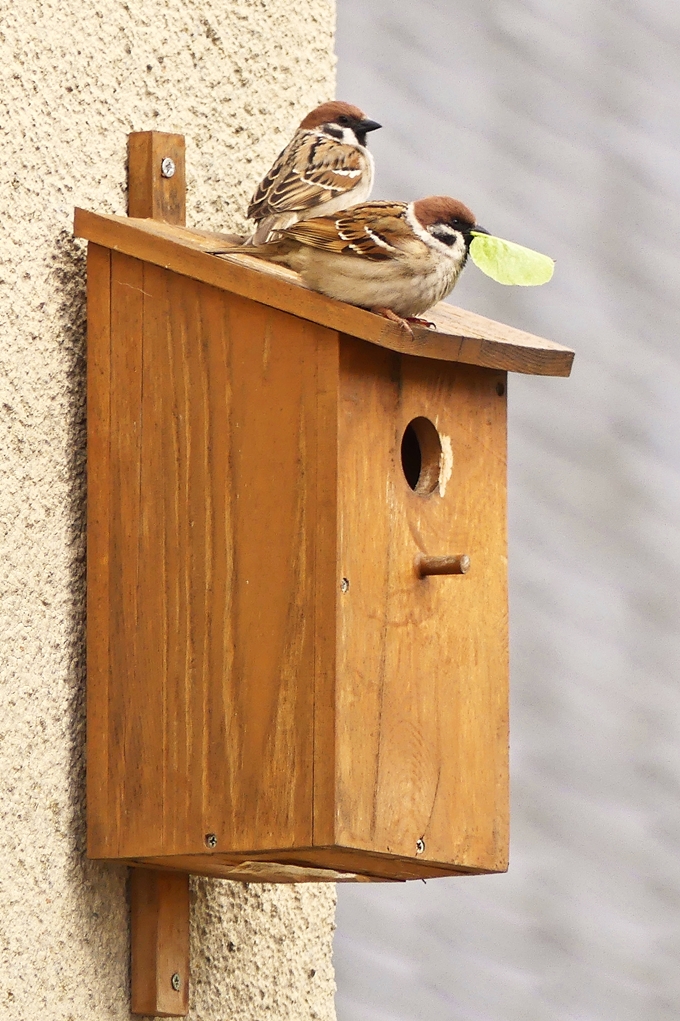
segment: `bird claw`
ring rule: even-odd
[[[424,328],[436,330],[436,324],[429,320],[417,317],[406,317],[406,321],[411,324],[424,327]]]
[[[408,333],[411,339],[415,339],[412,325],[422,327],[429,329],[436,329],[436,324],[428,320],[417,317],[401,317],[387,307],[381,306],[374,306],[371,310],[373,313],[381,316],[392,322],[404,331]]]
[[[413,331],[408,320],[399,316],[389,308],[381,306],[373,306],[370,311],[384,318],[398,326],[399,328],[408,333],[412,340],[414,338]]]

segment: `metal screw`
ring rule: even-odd
[[[205,835],[205,842],[208,847],[213,848],[217,847],[217,835],[213,833],[209,833]]]
[[[416,854],[422,854],[425,849],[425,843],[422,838],[418,838],[416,842]]]
[[[344,594],[345,593],[349,590],[350,584],[348,579],[346,578],[342,578],[341,585],[341,590]]]
[[[174,972],[171,978],[171,986],[174,991],[179,991],[181,986],[181,978],[179,973]]]
[[[161,175],[165,178],[170,178],[175,175],[176,167],[174,160],[169,157],[162,158],[161,167]]]

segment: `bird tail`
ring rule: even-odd
[[[244,244],[249,247],[257,246],[281,239],[286,228],[296,223],[300,216],[295,212],[272,214],[265,217],[258,222],[252,235],[245,240]]]
[[[211,249],[208,254],[218,255],[233,254],[238,254],[261,258],[274,262],[285,261],[295,244],[290,239],[284,238],[280,240],[269,241],[259,245],[246,242],[241,245],[233,246],[225,246],[219,249]]]

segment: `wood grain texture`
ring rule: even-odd
[[[243,255],[216,257],[206,253],[211,246],[204,232],[195,232],[155,221],[102,215],[76,209],[75,233],[99,244],[223,289],[392,350],[421,357],[475,364],[515,372],[563,376],[569,376],[574,355],[573,351],[552,342],[440,302],[428,315],[438,330],[416,329],[415,340],[387,320],[361,309],[339,302],[307,289],[292,271]]]
[[[337,693],[337,844],[462,866],[499,870],[507,867],[508,813],[507,650],[505,396],[505,377],[496,371],[401,357],[346,337],[341,348],[341,396],[338,484],[339,571],[349,584],[339,603]],[[408,423],[419,416],[430,418],[441,436],[447,485],[426,496],[412,491],[401,465],[401,440]],[[456,577],[419,578],[413,566],[416,554],[437,555],[443,550],[466,551],[475,569]]]
[[[487,874],[491,870],[462,865],[453,866],[449,863],[427,861],[420,858],[411,858],[336,845],[321,847],[304,847],[235,854],[221,853],[128,859],[128,863],[214,876],[221,878],[234,878],[234,869],[244,862],[259,862],[264,866],[271,865],[271,872],[262,870],[257,877],[251,876],[248,881],[269,882],[280,870],[282,865],[294,865],[300,868],[323,869],[332,872],[352,873],[365,880],[398,881],[481,874]],[[310,877],[307,881],[318,881]]]
[[[229,298],[231,442],[229,483],[233,572],[231,664],[223,679],[225,736],[223,749],[217,747],[210,773],[212,788],[208,828],[217,834],[220,848],[261,847],[276,834],[283,847],[312,841],[314,677],[315,673],[315,613],[314,536],[318,522],[316,473],[319,454],[316,403],[318,345],[333,341],[322,328],[299,322],[270,308]],[[264,793],[277,790],[276,798]]]
[[[88,811],[89,855],[234,878],[245,862],[270,862],[249,872],[250,881],[290,881],[291,869],[331,869],[387,881],[503,870],[507,864],[507,635],[505,521],[505,375],[502,371],[399,354],[144,261],[90,246],[90,647]],[[411,488],[401,464],[401,436],[412,419],[427,419],[443,457],[427,487]],[[419,578],[415,558],[464,554],[472,559],[469,574]]]
[[[157,1017],[187,1016],[188,1012],[189,961],[189,922],[190,918],[189,877],[184,873],[159,871],[141,868],[132,868],[130,875],[131,974],[131,1013]],[[179,976],[178,988],[173,988],[173,975]]]
[[[337,335],[264,306],[252,303],[114,252],[111,298],[111,360],[109,573],[92,571],[92,597],[108,606],[110,690],[98,717],[106,739],[92,760],[91,831],[99,834],[93,854],[117,858],[204,852],[206,834],[216,834],[217,850],[271,846],[272,839],[288,847],[312,844],[315,698],[324,698],[327,717],[332,717],[331,679],[335,602],[316,578],[332,575],[335,563],[333,430],[337,372]],[[321,764],[332,795],[332,753]]]
[[[125,824],[134,840],[143,838],[146,822],[143,815],[131,813],[125,795],[126,785],[157,796],[158,762],[155,754],[149,754],[144,716],[127,711],[138,673],[137,664],[141,637],[138,630],[140,550],[138,525],[141,509],[142,350],[143,328],[143,263],[126,256],[112,252],[111,315],[110,474],[111,512],[109,532],[109,613],[110,647],[108,800],[110,819],[117,831]],[[151,716],[158,713],[160,707],[150,691],[145,703]]]
[[[105,849],[105,835],[110,808],[108,790],[108,773],[109,630],[109,542],[111,489],[110,454],[111,320],[110,316],[111,252],[91,243],[88,247],[87,271],[88,303],[87,413],[88,418],[87,571],[87,718],[88,752],[87,788],[88,824],[88,854],[98,857]]]
[[[153,131],[131,132],[128,137],[128,213],[131,218],[150,218],[176,225],[184,225],[186,220],[185,141],[183,135]],[[171,158],[176,166],[173,177],[163,177],[161,171],[162,160],[167,157]]]

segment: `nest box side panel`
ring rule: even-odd
[[[337,697],[337,844],[472,871],[501,871],[507,867],[508,817],[508,677],[506,550],[506,421],[505,372],[394,354],[345,337],[341,347],[341,392],[339,416],[339,568],[347,583],[339,601]],[[416,556],[469,556],[471,566],[466,574],[420,577],[414,563]]]
[[[105,312],[93,311],[91,408],[101,408],[101,421],[90,420],[91,533],[90,584],[95,615],[90,624],[96,674],[91,674],[88,729],[90,854],[95,857],[138,859],[194,854],[198,873],[201,854],[312,844],[316,589],[314,532],[318,525],[318,351],[337,359],[337,336],[326,329],[149,264],[111,252],[110,347],[106,348]]]

